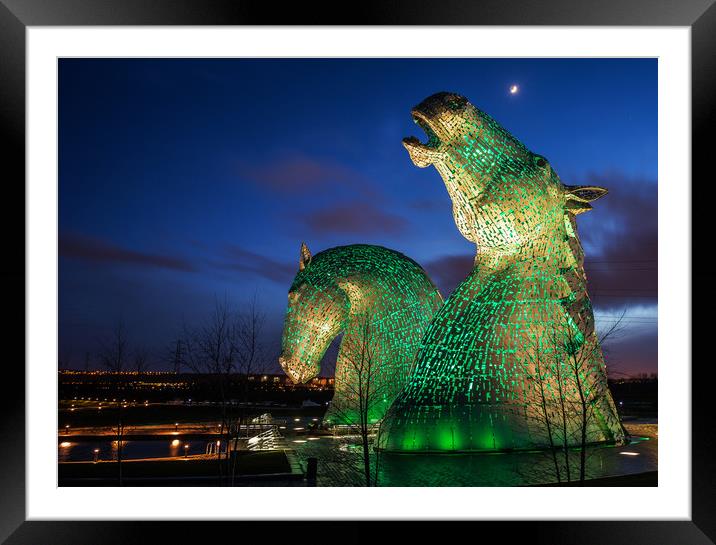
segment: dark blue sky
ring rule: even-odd
[[[403,136],[423,134],[412,122],[410,108],[435,91],[457,91],[498,120],[533,151],[545,155],[566,184],[599,183],[611,192],[578,220],[598,323],[605,326],[625,309],[624,330],[607,351],[616,372],[656,372],[657,200],[657,60],[653,59],[385,59],[305,60],[63,59],[59,61],[59,139],[60,359],[80,368],[88,351],[94,367],[98,343],[119,319],[125,321],[132,344],[150,349],[157,369],[162,351],[183,323],[199,322],[211,309],[217,296],[241,303],[256,294],[267,317],[266,342],[278,352],[287,291],[296,269],[300,243],[305,239],[312,251],[357,242],[380,244],[401,251],[423,265],[446,296],[468,273],[475,246],[460,236],[452,219],[449,197],[436,170],[415,168],[400,143]],[[515,96],[507,91],[512,83],[521,87]]]

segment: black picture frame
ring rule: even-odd
[[[17,339],[24,338],[25,286],[25,239],[18,234],[25,221],[25,31],[27,26],[141,25],[280,25],[289,24],[456,25],[690,26],[692,39],[692,180],[702,179],[701,188],[707,187],[711,155],[709,133],[716,124],[716,7],[713,0],[690,0],[655,2],[647,0],[561,0],[546,2],[507,0],[471,1],[460,0],[364,1],[357,3],[274,3],[231,0],[0,0],[0,111],[5,205],[1,220],[6,258],[2,270],[8,308],[16,308],[18,315],[6,311],[5,344],[21,346]],[[7,538],[6,543],[102,544],[151,542],[156,541],[190,543],[232,534],[245,540],[258,531],[271,541],[305,539],[346,539],[352,542],[394,534],[393,522],[366,522],[350,532],[335,522],[196,522],[55,522],[25,521],[25,381],[24,348],[13,358],[6,351],[5,379],[0,416],[0,434],[8,448],[3,448],[0,469],[0,540]],[[500,541],[560,544],[703,544],[716,542],[716,437],[711,390],[713,375],[710,357],[698,359],[692,354],[692,516],[690,521],[647,521],[491,522],[426,524],[419,522],[403,523],[399,536],[404,543],[431,537],[454,539],[493,535]],[[708,216],[709,190],[692,199],[692,292],[701,296],[692,300],[692,340],[708,339],[708,311],[713,274],[700,256],[711,253],[709,226],[703,224]],[[684,179],[684,190],[694,192],[699,186]]]

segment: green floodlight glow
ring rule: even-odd
[[[411,370],[422,334],[444,299],[418,263],[395,251],[374,245],[354,245],[338,247],[323,251],[313,256],[304,243],[301,248],[299,268],[289,292],[279,362],[286,373],[294,382],[308,382],[320,372],[320,363],[327,348],[339,334],[343,334],[336,364],[334,397],[325,419],[335,423],[356,424],[359,400],[355,399],[359,379],[356,365],[360,355],[356,353],[364,343],[370,344],[371,354],[370,393],[369,424],[380,420],[403,387]],[[366,317],[369,321],[370,339],[364,339]]]
[[[587,293],[583,251],[577,234],[576,215],[591,209],[590,202],[606,194],[605,188],[564,186],[545,158],[532,152],[500,125],[461,96],[443,92],[429,97],[413,110],[413,117],[429,136],[425,145],[412,136],[403,142],[415,165],[422,168],[433,165],[441,175],[453,204],[454,221],[461,234],[477,246],[474,268],[434,317],[422,339],[411,377],[382,422],[379,447],[388,451],[452,452],[543,448],[554,444],[567,446],[624,440],[624,432],[607,386],[604,360],[594,328],[593,310]]]

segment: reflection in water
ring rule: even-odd
[[[514,486],[557,482],[557,474],[553,458],[549,452],[523,452],[525,453],[465,454],[425,456],[415,455],[383,455],[381,460],[382,470],[380,475],[382,486]],[[586,461],[585,479],[589,479],[652,470],[657,467],[647,467],[650,457],[645,454],[638,462],[634,458],[642,454],[634,452],[633,456],[620,456],[620,447],[596,447],[588,450]],[[580,452],[576,449],[569,452],[569,473],[572,481],[579,480]],[[566,481],[567,465],[562,455],[558,460],[560,464],[560,478]]]
[[[185,442],[175,439],[161,439],[159,440],[135,441],[122,441],[122,459],[158,458],[167,457],[183,457],[185,452],[184,445],[190,445],[186,451],[187,455],[205,454],[206,448],[206,441]],[[58,462],[77,461],[92,461],[96,458],[94,450],[98,448],[97,459],[101,461],[116,460],[117,454],[117,442],[108,440],[100,442],[95,441],[85,442],[63,442],[58,445]]]

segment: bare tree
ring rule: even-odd
[[[148,357],[149,359],[149,353],[146,347],[140,346],[135,349],[133,357],[134,370],[139,374],[146,372],[149,368]]]
[[[579,457],[577,464],[579,482],[584,484],[587,474],[587,457],[590,444],[590,431],[599,426],[599,421],[605,413],[616,415],[608,388],[601,347],[609,342],[620,329],[621,317],[598,336],[593,330],[585,335],[566,315],[527,346],[524,359],[525,372],[533,401],[527,414],[546,438],[557,483],[573,481],[573,469],[569,451],[577,446]]]
[[[379,427],[379,423],[371,420],[377,406],[382,403],[396,377],[389,374],[398,374],[397,366],[393,366],[394,371],[382,364],[380,351],[381,345],[371,314],[365,313],[356,318],[354,331],[344,336],[341,348],[341,355],[343,395],[339,398],[334,397],[331,406],[331,412],[336,415],[338,420],[346,424],[360,436],[362,451],[362,460],[366,486],[377,485],[378,469],[378,459],[376,463],[374,477],[372,477],[370,454],[371,443],[370,438]]]
[[[233,338],[236,360],[236,372],[243,377],[247,377],[251,374],[262,371],[266,360],[265,347],[261,341],[261,337],[266,320],[265,315],[258,308],[255,296],[251,301],[246,304],[243,310],[238,313],[235,324],[235,334]]]
[[[265,320],[265,316],[258,307],[255,295],[242,309],[236,316],[232,339],[234,344],[235,364],[235,373],[239,382],[238,417],[238,424],[231,440],[238,440],[243,424],[248,434],[250,414],[247,416],[244,404],[248,401],[249,393],[249,376],[264,371],[266,360],[265,347],[261,339]],[[231,467],[231,481],[232,487],[235,481],[237,457],[233,456]]]
[[[182,344],[181,339],[177,339],[175,348],[172,355],[173,356],[172,361],[174,368],[174,373],[179,374],[181,369],[182,355]]]
[[[62,353],[58,361],[58,365],[60,369],[68,369],[71,367],[72,359],[72,348],[66,348]]]
[[[109,340],[104,342],[100,342],[100,350],[98,356],[100,361],[105,368],[114,373],[121,373],[125,367],[128,354],[128,343],[126,331],[123,321],[119,320],[115,326]],[[122,463],[123,435],[124,429],[122,409],[123,409],[123,401],[118,399],[116,403],[117,407],[117,424],[116,431],[118,474],[119,486],[122,486]]]
[[[558,423],[554,421],[554,412],[550,390],[551,384],[557,377],[552,376],[548,360],[542,346],[542,339],[536,337],[525,352],[524,364],[526,381],[531,391],[528,395],[535,397],[536,401],[532,411],[528,411],[528,416],[537,423],[537,428],[543,430],[549,446],[548,454],[551,458],[554,469],[554,474],[559,484],[562,480],[562,457],[564,453],[566,465],[567,475],[569,467],[566,445],[560,443],[559,430],[557,429]],[[562,437],[567,437],[565,432]]]
[[[235,317],[232,340],[235,358],[234,372],[239,382],[239,401],[248,401],[249,375],[263,372],[266,364],[266,350],[262,338],[263,329],[265,324],[265,314],[261,312],[257,304],[256,297],[245,303]]]
[[[235,330],[227,298],[222,301],[216,299],[214,309],[206,321],[201,325],[194,327],[184,326],[181,344],[185,347],[182,356],[184,365],[196,373],[207,374],[218,389],[220,410],[220,422],[219,433],[220,441],[226,441],[226,455],[228,460],[228,440],[230,432],[228,402],[228,391],[230,375],[235,365],[235,349],[234,340]],[[223,480],[224,472],[224,465],[220,449],[218,449],[219,475]]]
[[[579,465],[579,480],[583,485],[586,475],[586,462],[588,443],[588,431],[597,417],[597,410],[607,405],[613,405],[607,382],[607,370],[603,359],[602,346],[608,345],[612,338],[621,331],[624,312],[621,317],[605,329],[600,335],[592,334],[585,337],[575,328],[564,324],[555,332],[564,347],[566,368],[568,373],[568,379],[577,394],[576,411],[578,417],[579,443],[580,460]],[[616,408],[612,406],[612,412],[616,416]]]
[[[183,326],[181,334],[174,340],[168,343],[161,353],[161,361],[166,364],[170,365],[174,373],[178,375],[181,371],[181,367],[185,364],[186,359],[184,353],[184,346],[185,334],[187,327]]]
[[[597,333],[602,352],[604,357],[604,361],[608,376],[611,378],[618,375],[625,376],[629,376],[625,373],[620,371],[619,367],[623,362],[615,358],[615,355],[612,349],[614,341],[620,337],[624,331],[625,325],[625,320],[627,308],[623,307],[621,311],[617,314],[606,314],[600,315],[600,321],[604,326]]]
[[[231,312],[227,297],[222,301],[216,300],[213,312],[203,324],[196,327],[185,326],[181,339],[177,344],[177,357],[181,357],[181,364],[195,372],[209,375],[218,390],[220,410],[220,441],[219,446],[224,445],[224,449],[217,449],[220,477],[229,476],[233,485],[236,467],[234,457],[231,464],[231,447],[238,444],[241,433],[244,410],[239,403],[245,401],[248,395],[248,376],[258,370],[265,360],[261,334],[265,318],[259,310],[254,299],[243,312]],[[240,382],[238,393],[234,387],[236,379]]]
[[[100,341],[100,346],[99,357],[101,364],[111,372],[119,373],[123,371],[125,367],[128,354],[128,341],[124,322],[120,320],[115,325],[109,340],[105,342]]]

